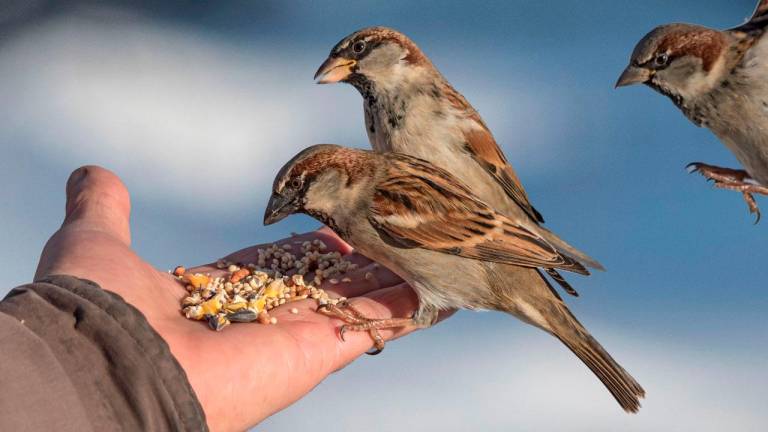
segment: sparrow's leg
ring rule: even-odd
[[[343,301],[334,305],[329,303],[318,308],[318,312],[341,319],[345,324],[340,327],[339,332],[340,338],[345,341],[344,336],[347,331],[359,332],[367,330],[374,342],[374,351],[368,352],[369,355],[375,355],[380,353],[384,349],[385,343],[383,338],[378,331],[384,329],[404,327],[414,324],[414,318],[398,318],[376,319],[368,318],[347,301]]]
[[[745,200],[751,213],[756,215],[756,223],[760,222],[761,214],[759,208],[752,194],[755,193],[768,196],[768,188],[759,184],[753,180],[745,170],[737,170],[713,166],[701,163],[690,163],[687,168],[691,172],[698,172],[708,179],[714,181],[714,186],[721,189],[732,190],[742,192],[744,200]]]

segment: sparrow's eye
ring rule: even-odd
[[[302,188],[301,187],[303,183],[302,179],[299,177],[295,177],[290,181],[291,188],[296,189]]]
[[[656,66],[664,66],[668,64],[669,58],[668,54],[664,53],[660,53],[655,57],[654,62]]]
[[[365,42],[361,40],[354,43],[352,47],[353,53],[354,51],[357,55],[358,54],[362,53],[365,49],[366,48],[366,44]]]

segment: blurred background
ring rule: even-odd
[[[735,167],[738,163],[707,130],[696,128],[666,99],[646,88],[612,89],[636,41],[657,24],[684,20],[723,29],[741,23],[754,10],[754,0],[668,1],[453,2],[181,1],[75,1],[7,0],[0,2],[0,234],[0,293],[31,280],[41,248],[62,221],[67,174],[82,164],[100,164],[120,174],[133,195],[133,244],[138,253],[161,269],[207,262],[246,246],[317,228],[316,221],[298,215],[267,229],[260,224],[274,174],[287,159],[309,144],[324,142],[367,147],[360,96],[348,85],[313,85],[312,75],[336,42],[356,29],[372,25],[393,26],[412,37],[461,93],[480,110],[552,230],[603,262],[609,272],[570,279],[583,296],[566,299],[585,325],[646,388],[648,396],[638,416],[625,415],[595,377],[555,339],[502,314],[462,312],[437,327],[389,345],[382,356],[364,358],[329,378],[307,397],[261,424],[262,430],[382,430],[679,431],[766,430],[768,312],[768,220],[756,226],[739,194],[712,189],[700,176],[687,174],[683,167],[692,160]],[[766,212],[768,199],[757,198]]]

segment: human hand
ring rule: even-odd
[[[94,281],[104,289],[116,293],[142,312],[152,327],[162,336],[185,371],[202,405],[211,429],[226,431],[246,429],[302,397],[331,373],[341,368],[371,348],[371,339],[367,333],[349,332],[344,342],[338,338],[339,321],[316,312],[316,302],[308,299],[275,309],[269,313],[279,319],[278,325],[234,325],[219,333],[211,331],[204,323],[186,320],[180,313],[180,301],[187,292],[172,276],[146,262],[131,249],[129,193],[118,177],[103,168],[89,166],[75,170],[66,184],[67,202],[64,223],[45,245],[35,276],[36,280],[49,275],[66,274]],[[322,286],[326,291],[345,297],[366,315],[384,318],[410,316],[419,303],[413,291],[395,275],[357,254],[329,230],[324,229],[289,239],[290,241],[320,239],[332,250],[337,250],[360,267],[344,276],[352,279],[352,283]],[[236,252],[225,259],[232,261],[255,262],[257,246]],[[381,335],[387,340],[409,333],[410,329],[382,330]],[[217,272],[214,264],[188,269],[194,272]],[[299,314],[289,314],[289,308],[299,308]],[[365,278],[370,271],[374,277]]]

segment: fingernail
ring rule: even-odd
[[[81,187],[88,174],[88,167],[81,167],[73,171],[68,180],[66,186],[66,215],[69,216],[75,208],[76,201],[75,200],[78,194],[81,190]]]

